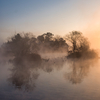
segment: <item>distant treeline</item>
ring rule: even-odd
[[[29,55],[33,54],[48,53],[55,52],[59,52],[61,53],[66,52],[66,56],[69,58],[77,58],[84,57],[93,58],[97,57],[97,53],[93,50],[90,49],[90,46],[88,41],[87,38],[85,38],[81,32],[75,31],[73,31],[71,32],[64,37],[58,36],[53,36],[55,35],[49,32],[43,34],[36,37],[32,34],[28,33],[22,34],[23,33],[18,33],[8,39],[7,42],[3,43],[3,44],[0,49],[0,52],[2,52],[4,56],[5,55],[11,55],[16,57],[21,56]]]

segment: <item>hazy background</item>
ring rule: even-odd
[[[74,31],[72,30],[80,31],[86,36],[88,37],[91,42],[91,46],[95,48],[96,49],[100,49],[99,44],[100,46],[100,27],[100,0],[0,0],[0,44],[4,41],[9,37],[14,34],[20,32],[31,32],[35,35],[38,36],[36,35],[42,34],[47,32],[51,32],[56,35],[61,35],[63,36],[69,32]]]

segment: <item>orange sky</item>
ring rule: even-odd
[[[91,43],[91,47],[93,47],[99,49],[100,49],[100,10],[100,0],[40,0],[40,2],[39,2],[36,0],[18,0],[12,1],[14,0],[7,1],[1,0],[0,3],[0,40],[5,40],[9,37],[15,34],[16,31],[16,33],[23,32],[30,32],[37,36],[38,35],[48,32],[50,32],[56,35],[60,35],[63,36],[72,31],[79,31],[83,33],[89,39]]]
[[[100,49],[100,15],[99,10],[97,10],[92,17],[89,23],[87,24],[86,28],[84,28],[83,32],[85,36],[86,34],[86,37],[88,37],[92,47],[95,48]]]

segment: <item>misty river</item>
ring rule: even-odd
[[[70,60],[66,59],[63,57],[59,57],[57,58],[45,59],[40,62],[25,61],[21,61],[21,59],[17,58],[16,58],[13,60],[4,61],[0,62],[0,100],[100,100],[100,60],[81,60],[83,59],[76,60],[78,59]]]

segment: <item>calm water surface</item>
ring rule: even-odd
[[[40,62],[35,62],[21,61],[16,58],[12,61],[8,62],[0,63],[0,100],[100,100],[100,60],[96,61],[98,60],[66,60],[62,58],[53,59],[49,60],[44,60]]]

